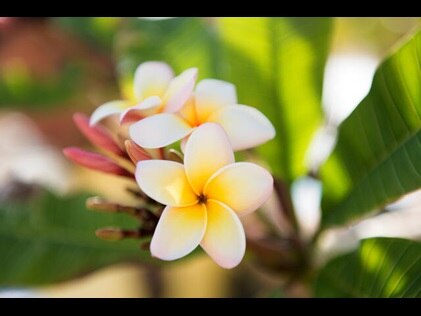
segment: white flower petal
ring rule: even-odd
[[[255,108],[243,105],[232,105],[223,108],[213,113],[208,119],[208,121],[215,122],[221,124],[227,133],[233,148],[235,151],[250,148],[262,144],[271,139],[275,136],[275,130],[271,122],[267,119],[265,115]]]
[[[162,204],[179,207],[191,205],[197,202],[197,198],[190,186],[185,174],[184,167],[182,164],[173,161],[161,160],[144,160],[137,163],[136,167],[135,176],[137,182],[142,191],[150,197]]]
[[[155,113],[163,101],[157,96],[152,96],[147,98],[141,102],[137,105],[131,107],[123,111],[120,116],[120,124],[136,121]]]
[[[187,101],[188,101],[192,94],[197,76],[198,68],[191,68],[186,70],[181,74],[172,80],[171,81],[167,91],[166,92],[164,97],[164,101],[165,105],[164,112],[176,112],[180,110]]]
[[[263,168],[255,164],[246,162],[240,162],[226,166],[213,175],[206,184],[204,188],[204,194],[210,199],[214,199],[223,203],[230,207],[237,213],[241,215],[249,213],[255,210],[263,204],[268,199],[272,192],[273,188],[273,179],[270,173]]]
[[[150,248],[152,256],[165,260],[173,260],[178,259],[188,254],[198,246],[204,235],[206,229],[207,217],[205,206],[198,204],[190,206],[177,208],[168,206],[164,209],[157,226],[152,239]]]
[[[244,256],[246,247],[246,240],[244,230],[241,222],[236,214],[228,207],[222,203],[212,200],[208,200],[206,204],[207,212],[207,223],[206,232],[200,245],[217,264],[224,268],[230,269],[238,265]]]
[[[115,114],[119,114],[123,111],[128,107],[130,106],[130,103],[126,101],[121,100],[117,100],[115,101],[111,101],[107,102],[100,106],[91,114],[89,123],[91,126],[96,124],[105,118]]]
[[[213,123],[205,123],[194,130],[190,136],[185,146],[184,164],[189,182],[197,194],[201,193],[204,185],[211,175],[224,166],[234,162],[234,155],[227,136],[223,129],[220,125]]]
[[[129,131],[130,138],[140,146],[146,148],[159,148],[164,147],[181,139],[190,133],[191,129],[185,120],[175,114],[169,113],[160,113],[162,114],[153,115],[131,125]]]
[[[163,62],[152,61],[148,61],[143,63],[138,66],[135,72],[134,79],[134,93],[137,100],[142,100],[151,96],[163,96],[170,83],[174,76],[174,74],[170,66]]]
[[[199,82],[196,87],[195,92],[195,98],[196,110],[198,118],[200,122],[205,122],[212,113],[225,106],[236,104],[237,102],[236,87],[232,84],[224,81],[213,79],[204,79]]]

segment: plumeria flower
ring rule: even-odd
[[[108,102],[98,107],[91,116],[89,124],[93,125],[105,118],[116,114],[120,115],[120,123],[126,123],[136,121],[150,115],[158,113],[171,113],[179,111],[190,97],[194,87],[197,76],[197,68],[192,68],[188,69],[178,76],[174,78],[174,73],[170,66],[163,62],[149,61],[139,65],[135,72],[133,88],[133,98],[129,100],[117,100]]]
[[[269,120],[259,111],[255,108],[249,106],[237,104],[237,98],[235,86],[228,82],[212,79],[204,79],[197,84],[194,95],[184,106],[178,113],[162,113],[155,115],[149,117],[131,125],[129,130],[130,138],[140,146],[146,148],[158,148],[166,146],[188,136],[195,128],[206,122],[212,122],[219,123],[225,130],[228,135],[230,143],[235,151],[250,148],[263,143],[271,139],[275,136],[275,129]]]
[[[233,151],[226,133],[219,124],[211,123],[205,123],[193,131],[186,144],[184,159],[184,165],[173,161],[157,160],[146,160],[138,162],[135,173],[136,180],[143,192],[156,201],[166,206],[161,216],[153,236],[150,247],[152,255],[163,260],[175,260],[188,254],[196,248],[199,244],[216,263],[225,268],[232,268],[238,265],[244,256],[246,243],[244,230],[239,217],[255,210],[263,204],[270,196],[273,186],[273,179],[270,173],[263,168],[255,164],[246,162],[235,163]]]

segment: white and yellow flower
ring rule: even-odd
[[[119,114],[121,123],[132,122],[157,113],[171,113],[179,111],[190,97],[193,91],[197,75],[197,68],[192,68],[188,69],[178,76],[174,78],[174,73],[170,66],[163,62],[149,61],[139,65],[135,72],[133,87],[133,98],[126,100],[116,100],[108,102],[98,107],[92,114],[90,120],[92,126],[108,116]]]
[[[253,107],[244,105],[237,104],[237,98],[235,86],[232,84],[224,81],[213,79],[204,79],[197,84],[194,95],[184,106],[178,113],[163,113],[151,116],[131,125],[129,130],[130,136],[139,146],[146,148],[158,148],[166,146],[188,136],[195,128],[206,122],[210,122],[219,123],[225,130],[228,135],[231,145],[235,151],[250,148],[261,144],[271,139],[275,136],[275,129],[265,115]]]
[[[138,161],[135,174],[137,183],[147,195],[166,206],[162,214],[153,236],[150,247],[152,255],[163,260],[175,260],[188,254],[200,245],[216,263],[225,268],[232,268],[238,265],[244,256],[246,240],[245,235],[239,216],[250,213],[262,205],[270,196],[273,186],[273,179],[269,172],[255,164],[245,162],[235,163],[233,152],[227,135],[222,127],[214,123],[205,123],[193,131],[187,142],[185,148],[184,165],[173,161],[157,160]]]

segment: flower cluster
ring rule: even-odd
[[[99,236],[117,240],[124,236],[143,236],[148,233],[152,235],[150,250],[152,255],[163,260],[174,260],[189,254],[199,245],[216,263],[225,268],[236,267],[244,257],[246,240],[244,230],[239,217],[258,209],[272,193],[273,179],[270,173],[260,166],[247,162],[235,162],[233,152],[253,147],[272,139],[276,133],[269,120],[258,110],[250,106],[238,104],[235,86],[227,82],[213,79],[204,79],[196,84],[197,68],[191,68],[175,77],[171,68],[163,62],[145,62],[138,67],[135,73],[132,99],[107,102],[96,109],[89,118],[82,114],[76,114],[74,118],[78,127],[93,144],[107,151],[109,157],[77,148],[64,149],[66,156],[75,162],[86,167],[134,179],[140,190],[136,195],[150,201],[149,205],[162,206],[157,213],[153,207],[131,208],[96,200],[90,204],[95,208],[127,212],[150,224],[133,233],[110,229],[101,230]],[[119,124],[118,137],[103,126],[102,122],[117,116]],[[165,147],[181,140],[182,153]]]

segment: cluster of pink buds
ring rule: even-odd
[[[112,131],[98,124],[94,125],[89,125],[89,116],[82,113],[75,113],[73,119],[75,124],[83,135],[95,146],[105,154],[89,151],[76,147],[67,147],[63,151],[67,158],[79,165],[97,171],[123,177],[135,180],[134,172],[136,163],[139,161],[151,159],[157,154],[159,158],[163,158],[164,151],[145,150],[129,139],[122,137],[122,133],[117,133],[117,138],[113,135]],[[127,187],[126,190],[139,200],[139,207],[127,206],[111,202],[99,197],[92,197],[87,200],[86,205],[89,209],[97,211],[112,213],[124,213],[139,219],[139,227],[135,230],[127,230],[115,227],[99,228],[95,234],[100,238],[111,241],[118,240],[125,238],[142,238],[151,236],[159,219],[159,215],[163,209],[162,205],[156,202],[139,190],[133,189],[133,187]],[[167,155],[170,158],[177,159],[177,157],[172,149]]]

